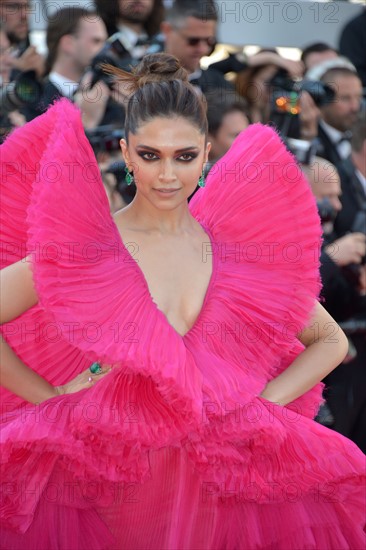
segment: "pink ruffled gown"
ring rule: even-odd
[[[3,390],[1,397],[1,550],[136,550],[365,549],[365,457],[351,441],[312,421],[321,400],[321,384],[284,408],[258,397],[265,384],[288,366],[303,348],[296,336],[309,320],[320,286],[318,276],[319,222],[310,189],[274,131],[255,124],[238,137],[227,155],[212,169],[206,187],[198,192],[190,204],[191,212],[207,232],[207,244],[202,259],[213,263],[213,271],[200,315],[188,333],[180,337],[154,303],[132,248],[124,246],[111,215],[94,157],[85,137],[78,110],[64,99],[43,115],[12,134],[1,149],[2,171],[1,214],[3,267],[30,254],[40,304],[1,328],[4,336],[25,363],[56,385],[66,382],[97,360],[115,365],[112,372],[99,383],[76,394],[58,396],[36,407]],[[329,339],[338,337],[329,326]]]

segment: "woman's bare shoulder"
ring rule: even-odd
[[[117,211],[113,214],[113,219],[120,233],[125,229],[127,229],[131,224],[131,218],[130,205],[127,205]]]

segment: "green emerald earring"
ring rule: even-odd
[[[134,181],[133,175],[129,172],[127,165],[125,168],[126,175],[125,176],[125,180],[127,185],[130,186]]]
[[[198,182],[198,186],[202,188],[205,187],[205,183],[204,174],[202,170],[202,173],[200,177],[199,178]]]

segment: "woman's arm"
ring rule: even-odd
[[[313,317],[307,328],[300,334],[299,339],[307,348],[298,355],[288,368],[268,383],[262,392],[261,397],[284,406],[309,390],[342,362],[347,353],[348,347],[348,341],[345,335],[336,322],[319,303],[316,303]]]
[[[25,258],[5,268],[0,271],[0,324],[6,323],[11,321],[38,303],[38,298],[33,283],[32,273],[30,265],[30,259]]]
[[[37,403],[57,395],[57,390],[50,384],[22,362],[1,336],[0,347],[0,382],[2,386],[30,402]],[[33,285],[32,275],[30,265],[26,258],[0,271],[0,323],[10,322],[29,309],[39,301]]]
[[[100,379],[111,370],[106,366],[100,375],[92,375],[88,369],[63,386],[53,386],[21,361],[1,336],[0,345],[0,384],[11,392],[32,403],[39,403],[60,394],[76,392],[91,386],[95,381]],[[33,306],[39,301],[34,288],[32,274],[29,262],[26,258],[0,271],[0,324],[10,322]],[[88,381],[91,377],[92,382]]]
[[[247,57],[248,65],[250,67],[254,67],[264,65],[274,65],[278,67],[286,70],[292,78],[302,77],[304,70],[304,64],[300,61],[296,61],[283,57],[279,54],[275,52],[269,51],[260,51],[253,55]]]
[[[53,386],[31,369],[24,364],[5,341],[1,336],[0,347],[0,385],[27,401],[33,403],[39,403],[59,394],[57,388]]]

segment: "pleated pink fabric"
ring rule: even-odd
[[[113,220],[93,153],[84,135],[79,111],[64,99],[29,124],[13,133],[2,147],[1,258],[3,267],[27,256],[31,263],[40,304],[1,328],[5,338],[28,365],[55,385],[66,382],[96,359],[114,365],[111,373],[93,387],[75,394],[56,397],[34,407],[2,389],[1,442],[1,550],[63,550],[140,550],[364,549],[365,457],[352,442],[312,421],[321,401],[321,383],[285,408],[258,397],[266,383],[286,368],[303,348],[296,336],[309,321],[320,286],[318,271],[320,227],[312,195],[295,162],[272,129],[255,124],[239,136],[226,156],[213,168],[206,185],[190,202],[191,212],[208,234],[202,260],[212,262],[212,275],[200,314],[191,329],[181,337],[154,303],[131,246],[124,244]]]

